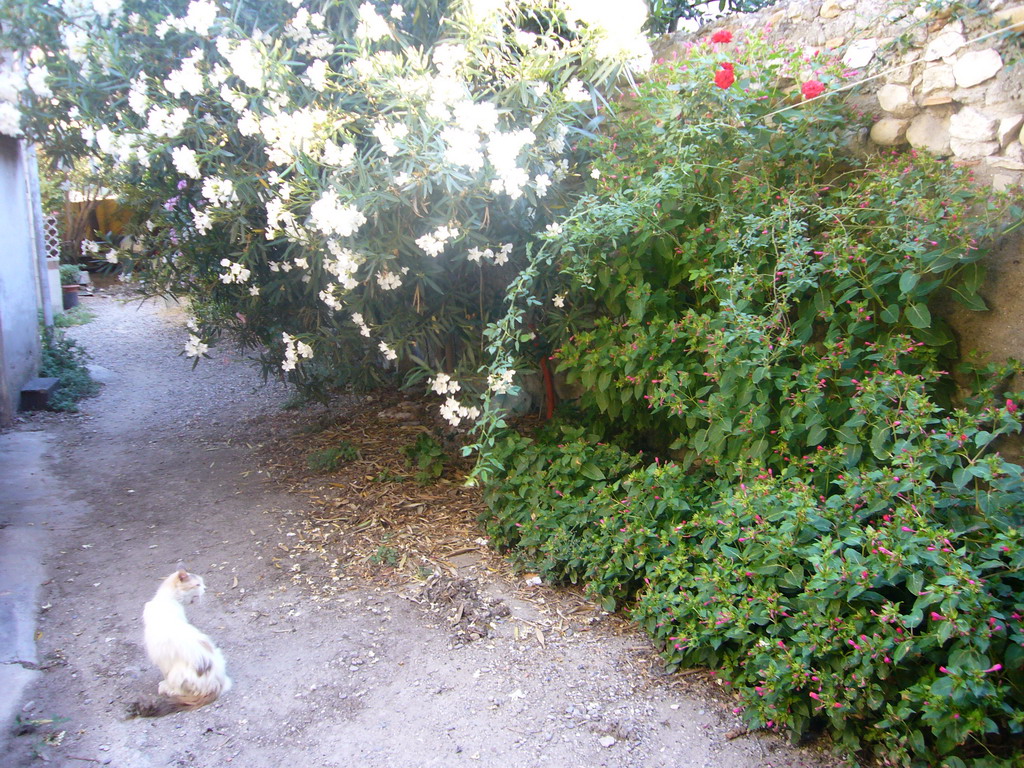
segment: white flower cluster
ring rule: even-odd
[[[497,266],[501,266],[507,263],[510,255],[514,247],[513,243],[506,243],[500,247],[497,252],[489,248],[482,250],[475,247],[469,249],[467,253],[467,259],[476,263],[480,263],[483,258],[493,262]]]
[[[352,317],[353,322],[359,327],[361,335],[368,338],[371,336],[371,330],[364,320],[362,314],[353,312]]]
[[[434,232],[425,234],[415,240],[418,247],[431,257],[436,257],[443,251],[448,241],[457,237],[459,233],[457,228],[445,226],[440,226]]]
[[[206,354],[209,348],[207,344],[202,341],[199,337],[191,333],[185,347],[185,353],[187,357],[193,357],[198,358]]]
[[[386,20],[378,14],[372,3],[364,2],[358,10],[358,23],[355,33],[356,39],[374,42],[390,35],[391,31]]]
[[[264,69],[265,63],[263,58],[252,41],[248,40],[236,41],[221,37],[217,39],[216,44],[217,50],[228,63],[231,72],[235,75],[248,87],[254,89],[262,88],[264,81]]]
[[[583,82],[576,78],[572,78],[562,91],[563,98],[569,102],[586,102],[591,100],[591,96]]]
[[[191,210],[193,226],[198,234],[202,236],[208,233],[212,228],[212,220],[210,214],[205,211],[201,211],[193,207]]]
[[[87,259],[94,255],[98,254],[100,249],[100,243],[85,238],[81,243],[81,253],[83,257]]]
[[[201,178],[201,173],[198,166],[197,157],[197,153],[189,147],[182,146],[171,149],[171,152],[174,165],[177,171],[183,175],[196,179]]]
[[[461,390],[461,385],[447,374],[443,373],[438,373],[430,383],[430,389],[439,395],[453,394]]]
[[[343,287],[349,290],[356,288],[359,284],[355,276],[359,267],[365,260],[362,256],[346,248],[341,247],[339,243],[333,239],[328,241],[328,248],[334,258],[330,260],[325,260],[324,265],[325,269],[336,277]]]
[[[180,135],[190,117],[189,111],[182,107],[169,110],[161,106],[155,106],[148,112],[146,131],[154,137],[174,138]]]
[[[323,59],[316,59],[307,68],[303,76],[303,80],[312,88],[318,92],[322,92],[326,90],[327,84],[328,67],[327,62]]]
[[[282,370],[287,372],[295,369],[298,362],[302,359],[308,359],[313,357],[313,350],[310,345],[284,332],[282,334],[284,345],[284,359],[281,365]]]
[[[54,95],[48,84],[49,72],[44,65],[38,65],[29,69],[26,78],[26,83],[30,90],[39,98],[49,98]]]
[[[196,48],[183,60],[180,68],[171,72],[164,82],[164,88],[176,98],[180,98],[183,92],[195,96],[201,94],[205,87],[204,77],[198,66],[204,60],[204,54],[202,49]]]
[[[310,208],[310,220],[312,225],[325,235],[335,235],[341,237],[351,237],[366,222],[366,218],[354,204],[342,204],[335,189],[329,189]]]
[[[391,361],[396,360],[398,356],[396,351],[385,342],[381,341],[378,346],[379,351],[381,352],[385,359]]]
[[[491,181],[491,189],[495,194],[504,193],[514,200],[518,199],[523,193],[523,189],[530,179],[528,172],[517,164],[519,155],[537,139],[532,129],[525,128],[503,133],[499,131],[492,133],[487,144],[488,159],[498,177]]]
[[[319,128],[329,120],[325,110],[305,108],[291,112],[281,112],[256,118],[250,114],[250,118],[243,114],[243,118],[256,120],[256,126],[268,144],[267,155],[271,162],[278,165],[286,165],[293,162],[297,154],[307,152],[319,135]]]
[[[394,123],[389,125],[383,121],[379,121],[374,125],[373,134],[381,144],[382,149],[388,157],[393,157],[398,154],[399,150],[397,141],[405,138],[409,133],[408,127],[403,123]]]
[[[395,290],[403,284],[402,276],[408,273],[409,267],[403,267],[399,272],[395,273],[384,270],[378,272],[376,276],[376,280],[381,289],[387,291]]]
[[[224,257],[220,262],[221,266],[227,268],[227,272],[220,274],[219,279],[225,284],[237,283],[241,284],[247,282],[251,275],[251,271],[243,265],[239,263],[233,262]]]
[[[488,386],[491,391],[496,394],[505,394],[509,391],[513,384],[513,379],[516,373],[515,369],[511,369],[498,373],[493,373],[488,376]]]
[[[194,0],[189,5],[184,16],[180,18],[171,17],[163,20],[157,25],[155,32],[161,39],[165,38],[167,33],[173,30],[179,32],[193,32],[202,36],[208,36],[211,28],[215,24],[219,11],[217,5],[209,0]]]
[[[340,169],[346,169],[352,166],[357,152],[355,145],[351,143],[346,143],[340,146],[331,140],[325,142],[321,159],[324,164]]]
[[[213,206],[221,206],[228,207],[238,200],[233,183],[230,179],[225,179],[218,177],[208,177],[203,182],[201,190],[203,195],[209,202]]]
[[[565,8],[568,21],[573,25],[582,22],[596,39],[595,56],[599,59],[626,62],[636,71],[646,70],[651,64],[651,50],[643,29],[647,16],[647,8],[643,0],[559,0]]]
[[[476,420],[480,415],[480,410],[476,407],[464,407],[455,397],[449,397],[440,408],[440,415],[448,421],[453,426],[458,426],[464,420]]]

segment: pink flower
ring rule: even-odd
[[[1007,399],[1005,405],[1007,411],[1012,414],[1017,411],[1018,407],[1014,400],[1010,399]]]
[[[727,43],[732,42],[733,36],[730,30],[721,29],[714,32],[711,38],[711,43]]]
[[[810,99],[815,98],[821,95],[825,92],[826,88],[824,84],[817,80],[809,80],[804,83],[801,88],[801,91],[805,99]]]

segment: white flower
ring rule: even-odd
[[[562,234],[563,229],[560,223],[556,222],[552,222],[546,226],[546,233],[552,237],[556,237]]]
[[[26,77],[26,83],[35,95],[40,98],[51,98],[53,94],[47,83],[49,72],[45,66],[40,65],[30,69]]]
[[[320,292],[319,297],[329,308],[335,311],[341,310],[343,306],[336,294],[336,286],[332,285]]]
[[[565,304],[565,294],[557,294],[552,297],[552,301],[553,305],[557,308],[564,308]]]
[[[141,71],[133,80],[129,90],[128,100],[129,106],[135,113],[141,117],[145,116],[149,105],[149,99],[147,94],[146,73]]]
[[[191,210],[193,218],[193,225],[199,235],[206,235],[212,228],[212,220],[208,212],[197,210],[194,206]]]
[[[119,264],[119,255],[117,250],[113,249],[108,251],[104,259],[109,263],[114,264]]]
[[[317,59],[307,68],[303,76],[303,80],[309,84],[315,91],[322,92],[326,89],[327,83],[328,66],[326,61],[322,59]]]
[[[545,197],[548,189],[552,183],[550,177],[546,174],[538,174],[534,180],[538,197]]]
[[[459,235],[457,228],[450,228],[446,226],[442,226],[437,228],[434,232],[425,234],[416,240],[416,244],[428,255],[434,257],[438,256],[444,249],[447,242]]]
[[[590,171],[590,177],[595,180],[601,178],[601,173],[599,169],[595,167]]]
[[[302,359],[307,359],[312,358],[314,353],[312,347],[308,344],[297,339],[284,331],[282,335],[284,346],[284,359],[281,366],[283,371],[290,371],[295,369],[298,362]]]
[[[431,390],[440,395],[449,394],[453,394],[461,390],[461,385],[447,374],[443,373],[439,373],[430,383]]]
[[[251,296],[258,297],[260,294],[260,288],[254,285],[249,288],[249,293]]]
[[[190,116],[189,111],[181,106],[172,111],[160,106],[154,106],[147,115],[147,131],[154,136],[172,138],[177,137],[182,131]]]
[[[389,126],[383,121],[379,121],[374,125],[373,134],[379,141],[385,154],[389,157],[393,157],[399,152],[399,148],[396,142],[401,139],[405,138],[409,132],[408,127],[403,123],[396,123]]]
[[[225,284],[237,283],[241,284],[247,282],[252,272],[240,263],[232,262],[229,259],[225,258],[220,261],[221,266],[227,268],[227,272],[221,274],[218,278]]]
[[[208,177],[203,181],[202,188],[202,193],[212,206],[228,206],[232,203],[238,200],[232,180],[216,177]]]
[[[182,146],[174,148],[171,152],[174,166],[178,172],[194,179],[201,179],[201,173],[198,166],[196,152],[189,147]]]
[[[324,234],[345,237],[353,235],[366,222],[366,218],[354,204],[342,205],[335,190],[331,189],[322,195],[320,199],[310,207],[310,213],[311,223]]]
[[[180,68],[171,72],[164,82],[164,86],[175,98],[179,98],[183,92],[198,96],[204,89],[204,78],[198,67],[204,56],[202,49],[197,48],[187,57],[183,60]]]
[[[87,257],[91,254],[98,254],[100,247],[99,243],[88,239],[84,239],[81,244],[81,252],[83,256]]]
[[[207,344],[202,341],[199,337],[191,333],[185,347],[185,353],[187,357],[193,357],[198,358],[206,354],[209,348]]]
[[[474,420],[479,417],[480,413],[479,409],[475,407],[463,407],[455,397],[448,397],[445,402],[440,408],[440,414],[444,418],[453,426],[457,426],[465,419],[470,419]]]
[[[377,273],[376,278],[378,284],[382,290],[389,291],[399,288],[402,284],[401,274],[397,273],[392,273],[385,270]]]
[[[390,35],[390,29],[386,20],[378,14],[371,2],[365,2],[359,7],[358,14],[359,23],[355,32],[356,39],[374,42]]]
[[[2,101],[0,104],[0,135],[16,138],[22,136],[21,119],[21,114],[18,108],[10,102]]]
[[[250,40],[234,41],[222,37],[217,39],[216,46],[218,51],[228,63],[231,71],[242,80],[245,85],[254,89],[262,88],[264,81],[264,62],[259,52]]]
[[[510,369],[503,372],[488,375],[488,386],[491,391],[496,394],[504,394],[508,392],[513,384],[513,379],[516,373],[515,369]]]
[[[334,141],[329,140],[325,143],[321,160],[324,164],[343,169],[350,167],[353,163],[356,155],[356,149],[355,145],[351,143],[347,143],[342,146],[337,145]]]
[[[386,360],[396,360],[398,356],[396,351],[384,342],[382,340],[377,347],[384,356]]]
[[[182,27],[186,30],[190,30],[205,37],[217,19],[218,11],[216,4],[207,0],[194,0],[189,5],[182,20]]]
[[[592,99],[583,82],[576,78],[572,78],[562,92],[563,98],[569,102],[586,102]]]
[[[368,325],[364,321],[363,316],[359,313],[352,313],[352,321],[359,327],[361,335],[368,338],[371,336],[371,330]]]
[[[390,18],[397,20],[401,20],[405,15],[404,9],[401,5],[396,3],[391,6],[390,11]]]

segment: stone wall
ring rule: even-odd
[[[866,116],[857,138],[858,150],[869,152],[884,147],[910,147],[971,166],[978,184],[1024,197],[1024,146],[1021,131],[1024,120],[1024,4],[992,0],[971,8],[953,1],[934,11],[925,4],[879,0],[794,0],[777,4],[758,13],[717,19],[714,28],[758,30],[779,43],[832,52],[849,68],[849,82],[862,82],[846,98]],[[1019,231],[998,243],[987,259],[989,278],[982,293],[991,310],[979,314],[951,306],[946,313],[961,341],[962,353],[974,352],[991,359],[1024,358],[1024,232]],[[662,40],[656,55],[665,56],[694,35],[680,33]],[[708,27],[696,34],[698,38],[710,34]]]

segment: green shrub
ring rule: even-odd
[[[441,445],[427,433],[420,433],[414,443],[403,447],[402,451],[406,458],[406,463],[408,467],[417,469],[413,477],[421,484],[429,484],[441,477],[448,457]]]
[[[358,448],[347,440],[342,440],[336,445],[310,453],[307,457],[307,465],[312,472],[324,473],[336,471],[342,464],[357,460],[360,456]]]
[[[87,366],[88,354],[72,339],[68,338],[61,329],[54,327],[43,327],[41,331],[42,337],[42,352],[39,376],[44,377],[54,377],[60,379],[60,385],[51,396],[49,402],[50,409],[58,411],[75,412],[79,409],[77,404],[80,399],[96,394],[100,385],[91,378]]]
[[[779,111],[800,101],[799,84],[814,69],[813,92],[842,84],[833,66],[748,38],[730,44],[698,43],[682,59],[657,67],[593,150],[598,157],[592,193],[567,218],[558,244],[565,312],[551,310],[544,334],[554,340],[559,369],[579,390],[576,430],[505,439],[487,456],[496,473],[487,490],[489,535],[550,578],[582,583],[609,608],[624,604],[662,647],[670,666],[709,665],[737,690],[747,722],[802,734],[826,726],[841,744],[900,766],[1014,766],[1024,750],[1023,470],[997,452],[1022,426],[1016,410],[1023,396],[1008,387],[1021,365],[949,374],[958,353],[952,333],[934,310],[940,298],[983,310],[981,254],[998,233],[1004,211],[1019,219],[1020,207],[1008,198],[983,199],[964,170],[910,152],[857,159],[843,152],[854,117],[827,101]]]

